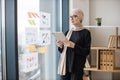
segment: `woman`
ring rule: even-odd
[[[82,11],[83,10],[78,9],[74,9],[70,15],[70,20],[72,25],[72,29],[69,30],[64,34],[68,36],[66,37],[70,37],[66,40],[62,41],[57,41],[57,43],[58,49],[61,54],[64,54],[65,52],[66,57],[65,55],[65,74],[61,75],[60,74],[61,80],[83,80],[83,69],[85,65],[87,55],[90,53],[91,37],[90,31],[84,28],[83,27],[82,23],[84,15]],[[61,64],[58,65],[58,66],[59,67]],[[64,49],[66,48],[66,50],[64,50]],[[67,48],[65,47],[67,46]],[[64,53],[62,52],[64,51]]]

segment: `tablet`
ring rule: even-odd
[[[66,39],[66,38],[63,32],[54,32],[52,33],[56,39],[57,40],[58,40],[62,41]]]

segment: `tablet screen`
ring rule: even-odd
[[[55,36],[56,40],[58,40],[62,41],[66,39],[66,38],[63,32],[55,32],[51,33]]]

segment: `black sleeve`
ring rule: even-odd
[[[58,47],[58,50],[61,54],[64,48],[64,45],[63,48]]]
[[[79,55],[86,56],[90,53],[91,39],[91,34],[88,30],[87,33],[86,32],[84,38],[83,36],[84,40],[83,38],[84,42],[83,40],[83,46],[79,45],[80,44],[75,44],[74,51],[75,49],[75,54]]]

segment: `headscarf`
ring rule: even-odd
[[[80,20],[81,21],[77,24],[73,25],[71,23],[71,28],[76,31],[83,29],[82,20],[83,22],[84,15],[83,11],[80,9],[73,9],[70,15],[72,16],[73,15],[77,15],[77,16]]]

